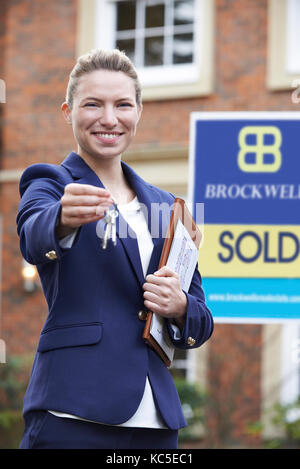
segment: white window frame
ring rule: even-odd
[[[196,358],[196,354],[188,350],[186,350],[186,358],[184,359],[175,359],[172,363],[171,369],[177,370],[175,369],[183,370],[185,374],[185,378],[188,382],[195,383],[197,378],[196,373],[196,364],[197,366]]]
[[[300,0],[287,0],[286,30],[286,72],[289,74],[300,74],[300,56],[299,52],[300,36],[300,30],[299,26],[300,18]]]
[[[142,86],[151,86],[180,84],[193,82],[199,79],[201,68],[201,52],[197,46],[200,40],[201,34],[201,29],[203,26],[203,0],[195,0],[195,19],[193,27],[194,39],[194,48],[193,52],[194,58],[194,62],[190,64],[162,65],[160,66],[140,66],[139,62],[143,62],[144,50],[140,47],[141,41],[145,36],[145,30],[140,25],[144,23],[144,5],[141,1],[137,5],[137,17],[138,29],[136,29],[135,38],[138,50],[135,62],[139,75]],[[117,32],[110,26],[116,22],[115,14],[116,9],[114,4],[117,0],[97,0],[96,7],[96,18],[99,18],[99,26],[96,30],[96,47],[103,47],[106,49],[112,49],[115,45],[117,37]],[[155,28],[155,33],[163,35],[173,30],[173,25],[165,25],[160,28]],[[164,55],[166,56],[170,48],[164,47]],[[122,36],[126,39],[126,33],[118,33]],[[182,32],[186,31],[187,27],[182,27]],[[154,4],[159,2],[159,0],[151,2]],[[166,57],[164,57],[164,62],[167,62]]]
[[[299,322],[292,321],[291,323],[286,323],[282,325],[281,338],[281,364],[280,368],[281,372],[281,378],[280,401],[282,405],[294,404],[300,396],[300,372],[299,368],[300,358],[300,327]]]
[[[287,90],[299,86],[299,60],[297,50],[299,42],[299,27],[297,23],[297,17],[299,13],[299,0],[269,0],[268,7],[268,40],[267,63],[267,85],[270,90]]]
[[[194,57],[196,61],[192,64],[180,64],[158,67],[137,67],[143,90],[143,100],[166,99],[207,95],[213,92],[214,86],[213,78],[214,50],[213,44],[214,28],[214,0],[196,0],[196,6],[197,12],[195,20],[195,50]],[[78,40],[77,55],[80,55],[96,47],[111,49],[115,42],[115,32],[113,26],[115,22],[115,9],[111,0],[78,0],[79,9],[78,14]]]

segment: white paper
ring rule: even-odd
[[[170,361],[172,361],[174,356],[175,348],[172,343],[165,327],[164,321],[163,317],[154,313],[152,317],[150,332],[152,336],[165,352]]]
[[[198,258],[198,250],[191,237],[180,219],[179,219],[177,223],[168,259],[166,265],[172,270],[179,274],[180,282],[182,290],[188,292],[194,273]]]
[[[172,270],[178,273],[182,290],[188,292],[194,273],[198,258],[198,250],[181,220],[179,219],[177,223],[168,259],[166,265]],[[171,341],[167,331],[164,325],[164,319],[160,316],[153,313],[150,331],[152,336],[161,347],[171,361],[173,360],[175,348]]]

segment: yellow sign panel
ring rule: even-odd
[[[294,225],[283,226],[279,225],[223,225],[211,224],[205,225],[203,241],[199,253],[199,266],[203,277],[229,277],[290,278],[300,278],[300,226]]]

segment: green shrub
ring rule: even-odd
[[[1,363],[0,366],[0,449],[9,449],[18,447],[24,427],[22,415],[22,409],[23,399],[28,380],[32,358],[27,356],[11,356],[5,364]]]
[[[206,396],[204,392],[197,383],[192,383],[182,379],[175,379],[175,383],[181,402],[185,418],[187,422],[188,426],[180,430],[179,435],[179,441],[201,439],[203,434],[204,415],[204,411],[206,400]]]
[[[282,432],[282,438],[277,438],[272,440],[268,442],[268,446],[275,447],[296,447],[294,448],[300,447],[300,399],[295,402],[287,405],[277,404],[274,406],[273,413],[272,422],[275,427]]]

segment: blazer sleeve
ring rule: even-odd
[[[187,312],[185,325],[181,332],[181,337],[176,339],[176,335],[169,322],[167,324],[169,334],[172,342],[177,348],[188,349],[200,347],[204,342],[208,340],[212,333],[214,327],[213,318],[211,313],[205,302],[205,298],[201,283],[201,277],[197,267],[196,267],[189,291],[185,292],[187,299]]]
[[[17,231],[20,238],[20,247],[23,257],[30,263],[36,265],[46,263],[60,258],[66,252],[60,245],[59,240],[56,236],[55,231],[57,221],[61,211],[61,198],[64,192],[65,185],[69,182],[62,172],[60,166],[47,164],[35,164],[26,169],[21,177],[19,188],[21,197],[18,210],[17,219]]]

